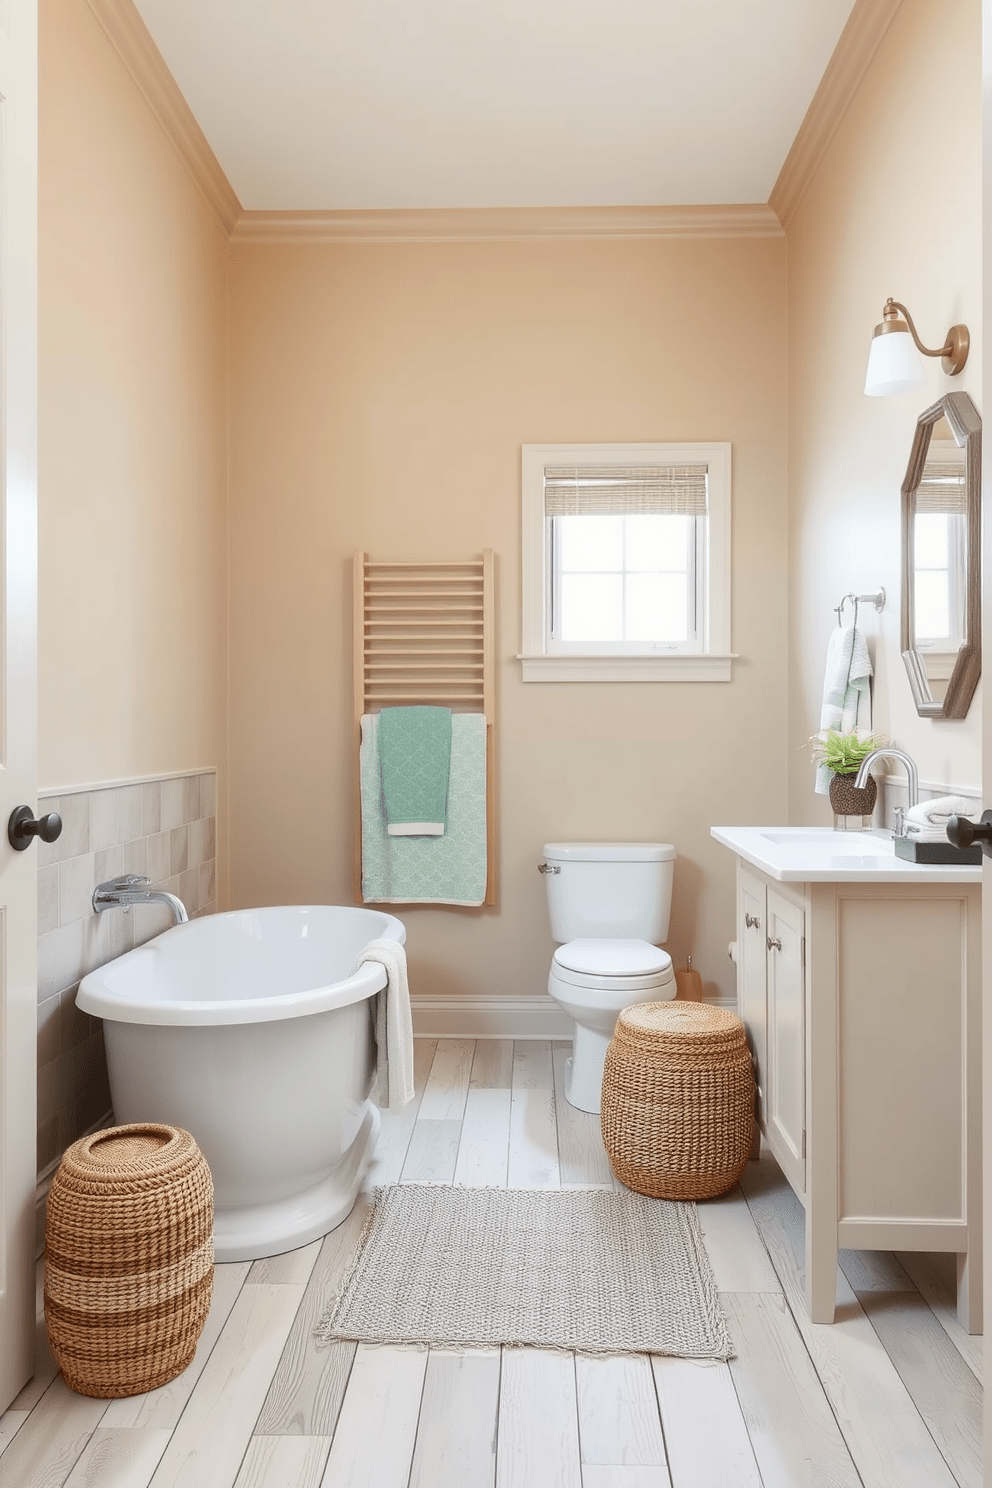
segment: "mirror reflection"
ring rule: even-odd
[[[958,654],[965,641],[966,611],[965,605],[967,541],[966,518],[966,452],[955,441],[945,416],[933,428],[916,495],[914,526],[914,630],[916,643],[933,698],[943,700]]]
[[[980,418],[968,394],[954,392],[920,416],[903,491],[903,653],[918,712],[930,717],[964,717],[980,673],[978,539],[980,488]]]

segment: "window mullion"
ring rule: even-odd
[[[699,518],[692,520],[687,534],[689,551],[687,555],[688,577],[688,590],[687,601],[690,607],[689,622],[689,633],[693,641],[699,641],[699,575],[698,571],[699,551]]]
[[[549,633],[552,640],[558,639],[562,598],[561,593],[561,579],[560,534],[558,530],[558,519],[552,516],[548,518],[549,540],[550,583],[549,588]]]
[[[628,528],[627,515],[623,516],[621,555],[621,627],[622,641],[625,645],[627,639],[627,577],[628,563],[627,548]]]

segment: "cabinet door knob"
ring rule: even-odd
[[[767,948],[770,950],[776,950],[781,951],[782,947],[782,943],[780,938],[767,937]]]
[[[746,912],[745,915],[745,926],[747,929],[754,928],[760,928],[760,921],[757,916],[753,916]]]

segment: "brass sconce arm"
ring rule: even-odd
[[[921,341],[910,313],[905,306],[889,297],[884,307],[882,323],[874,329],[876,335],[888,332],[901,332],[908,329],[919,352],[929,357],[941,357],[943,369],[950,376],[960,372],[966,364],[970,347],[970,337],[967,327],[962,324],[953,325],[948,332],[945,344],[937,349],[929,349]],[[900,313],[905,319],[899,319]]]

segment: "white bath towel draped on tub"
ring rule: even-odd
[[[391,1110],[402,1110],[414,1098],[412,1018],[404,947],[388,937],[368,941],[357,959],[353,972],[366,962],[380,963],[386,971],[388,985],[374,997],[373,1015],[377,1057],[376,1062],[380,1105]]]
[[[378,715],[362,716],[360,764],[362,839],[362,897],[366,903],[429,903],[477,906],[485,901],[487,882],[486,768],[486,716],[478,712],[452,715],[446,827],[443,837],[389,837],[384,810],[378,744]]]

